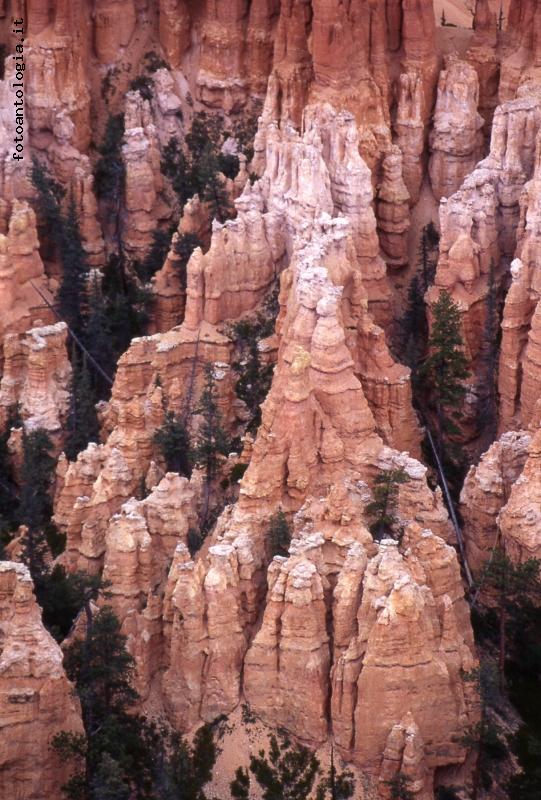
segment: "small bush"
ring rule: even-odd
[[[234,465],[231,471],[230,478],[230,483],[235,483],[242,479],[249,465],[245,463],[238,463]]]
[[[202,247],[204,245],[194,233],[185,233],[179,235],[174,245],[174,252],[178,257],[175,263],[179,271],[182,290],[185,290],[187,285],[187,264],[194,250],[198,247]]]
[[[234,179],[237,175],[239,171],[239,160],[237,155],[220,153],[218,156],[217,161],[218,168],[227,178]]]
[[[131,81],[129,87],[131,91],[137,91],[145,100],[151,101],[153,96],[154,83],[153,79],[145,75],[141,75]]]
[[[147,72],[152,73],[156,72],[160,69],[170,69],[170,65],[154,51],[149,51],[144,54],[144,58],[145,68]]]
[[[124,114],[109,115],[103,140],[98,149],[100,156],[96,164],[95,173],[95,185],[97,196],[101,199],[118,200],[124,184],[125,169],[121,154],[121,148],[125,130]]]
[[[375,479],[374,492],[374,500],[366,506],[366,514],[374,519],[370,526],[370,531],[377,542],[386,536],[400,539],[400,532],[395,529],[398,519],[395,512],[398,499],[399,486],[409,481],[409,476],[401,467],[387,470],[382,470]]]
[[[289,548],[291,541],[291,533],[290,526],[284,513],[281,509],[271,516],[269,524],[268,535],[270,545],[271,557],[278,555],[287,557],[289,552]]]
[[[194,528],[189,528],[187,536],[187,545],[192,559],[201,547],[204,540],[204,538],[201,532]]]
[[[147,254],[142,262],[136,268],[137,276],[144,282],[149,281],[163,266],[169,250],[174,229],[170,228],[167,230],[156,229],[152,235],[152,244]]]
[[[185,426],[182,420],[171,412],[167,412],[165,422],[154,434],[154,443],[157,445],[169,471],[177,472],[182,475],[189,478],[191,474],[192,469],[190,457],[190,443],[188,434]]]

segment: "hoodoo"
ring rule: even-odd
[[[540,658],[541,554],[541,286],[537,267],[541,197],[541,3],[533,0],[0,0],[0,800],[528,800],[541,795]]]

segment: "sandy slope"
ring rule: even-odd
[[[437,23],[440,24],[442,10],[444,10],[447,22],[463,27],[471,28],[473,16],[468,10],[468,7],[474,8],[474,0],[434,0],[434,6]],[[490,0],[493,9],[498,13],[500,8],[500,0]],[[503,0],[503,6],[505,16],[511,0]]]

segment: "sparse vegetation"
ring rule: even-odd
[[[379,541],[386,536],[400,540],[402,531],[397,527],[399,522],[396,512],[400,486],[409,481],[409,476],[402,467],[393,467],[386,470],[382,470],[375,478],[373,494],[374,500],[366,506],[366,514],[373,519],[370,525],[370,530],[375,540]]]
[[[223,222],[231,215],[233,210],[221,174],[231,178],[237,174],[239,166],[238,158],[234,155],[223,153],[221,148],[225,138],[222,119],[216,115],[210,115],[204,112],[200,112],[194,115],[190,130],[186,136],[186,150],[183,149],[177,137],[172,137],[162,152],[161,171],[168,178],[181,208],[196,192],[209,206],[212,216]]]
[[[186,477],[190,477],[192,469],[190,454],[190,443],[188,433],[182,419],[170,412],[167,412],[164,424],[158,429],[154,435],[154,442],[158,448],[166,465],[167,471],[177,472]]]
[[[154,85],[153,79],[147,75],[140,75],[131,81],[129,87],[130,91],[136,91],[146,100],[151,101],[153,97]]]
[[[204,371],[205,381],[203,390],[196,413],[201,416],[201,423],[195,437],[193,452],[193,460],[195,464],[203,468],[205,473],[205,495],[201,520],[202,527],[204,527],[208,517],[211,484],[217,475],[220,457],[229,454],[231,447],[231,441],[224,428],[221,414],[218,407],[218,400],[213,368],[212,364],[206,363]]]
[[[411,786],[411,782],[406,775],[399,771],[387,784],[389,787],[390,796],[391,800],[415,800],[414,794],[410,787]]]
[[[201,240],[194,233],[185,233],[179,234],[174,246],[174,252],[177,257],[175,263],[179,272],[182,289],[186,290],[187,282],[187,264],[194,250],[198,247],[203,247]]]
[[[147,283],[164,264],[171,245],[171,239],[175,229],[171,227],[165,230],[161,229],[155,230],[152,235],[152,244],[144,260],[139,264],[134,265],[137,275],[142,282]]]
[[[287,518],[280,508],[276,513],[272,515],[270,519],[268,535],[270,546],[271,557],[278,555],[287,557],[291,540],[291,530]]]
[[[139,697],[133,687],[134,660],[126,650],[126,637],[121,634],[119,622],[110,607],[104,606],[96,613],[92,610],[91,593],[87,593],[85,604],[86,628],[83,638],[75,638],[65,650],[65,665],[68,676],[74,683],[81,704],[85,735],[64,732],[54,736],[53,747],[62,758],[73,763],[76,772],[62,789],[67,800],[103,800],[107,798],[131,800],[162,800],[180,797],[190,800],[205,800],[204,785],[211,779],[217,753],[212,727],[206,724],[198,730],[191,746],[161,723],[149,722],[133,710]]]
[[[457,422],[462,418],[461,405],[466,393],[465,380],[470,374],[466,357],[463,350],[460,315],[458,307],[446,290],[442,290],[437,300],[432,307],[433,323],[428,342],[429,354],[420,368],[420,376],[427,394],[435,410],[436,432],[439,447],[443,450],[443,444],[449,435],[455,435],[459,433]]]
[[[154,73],[160,69],[170,69],[170,65],[160,56],[154,51],[147,51],[144,55],[144,60],[146,71],[150,73]]]
[[[236,356],[232,366],[239,377],[235,387],[236,394],[246,405],[250,413],[250,418],[247,426],[249,431],[256,431],[261,421],[261,405],[267,396],[270,389],[274,367],[272,362],[265,363],[262,359],[259,344],[261,340],[271,335],[274,331],[275,318],[278,312],[277,296],[275,292],[271,292],[260,313],[252,317],[247,317],[234,324],[228,332],[230,337],[235,341],[236,349]]]
[[[119,204],[123,193],[125,176],[125,169],[121,154],[121,147],[125,129],[124,114],[112,115],[110,114],[107,119],[103,141],[98,148],[100,156],[95,167],[95,186],[98,198],[111,201],[115,206]]]
[[[75,347],[72,358],[72,373],[70,397],[70,408],[67,426],[65,452],[68,459],[75,460],[78,454],[87,447],[89,442],[99,442],[99,426],[96,408],[97,399],[93,382],[89,371],[85,354],[80,357]]]
[[[346,770],[338,774],[332,759],[329,769],[316,786],[316,781],[321,772],[319,760],[312,751],[301,745],[294,745],[285,731],[280,731],[270,737],[268,753],[261,749],[257,756],[251,755],[249,770],[239,767],[236,771],[234,780],[230,784],[231,797],[235,800],[250,800],[251,775],[256,780],[263,800],[306,800],[313,796],[314,787],[316,800],[347,800],[354,796],[355,786],[352,773]]]

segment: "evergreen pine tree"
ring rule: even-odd
[[[211,725],[202,726],[196,734],[191,746],[164,726],[149,722],[134,712],[133,705],[139,698],[132,685],[134,661],[126,648],[126,637],[121,633],[119,621],[109,607],[103,606],[95,613],[91,602],[92,596],[89,591],[85,597],[86,632],[82,638],[75,638],[65,649],[65,667],[69,678],[73,681],[80,700],[85,734],[84,738],[64,731],[54,738],[53,747],[62,758],[73,762],[77,772],[63,788],[65,796],[71,800],[108,800],[124,798],[135,800],[205,800],[203,786],[210,780],[217,753]]]
[[[501,705],[503,697],[497,687],[497,671],[490,660],[486,658],[481,660],[480,667],[463,674],[464,683],[473,683],[480,700],[480,721],[467,728],[462,739],[462,744],[470,750],[476,752],[475,766],[472,777],[472,800],[477,800],[481,787],[489,789],[493,781],[493,771],[496,762],[506,755],[506,749],[505,741],[502,736],[503,732],[497,722],[493,712]]]
[[[224,180],[217,171],[213,170],[208,174],[202,194],[203,201],[206,202],[209,208],[211,219],[216,219],[222,224],[232,215],[233,209],[225,184]]]
[[[402,357],[406,363],[413,371],[413,378],[416,379],[416,372],[426,344],[428,329],[422,277],[417,273],[411,280],[408,290],[407,305],[405,313],[401,321],[400,332]]]
[[[284,512],[281,509],[271,516],[269,526],[269,534],[271,557],[278,555],[288,557],[289,547],[291,540],[291,530]]]
[[[175,230],[174,227],[165,230],[161,229],[156,229],[152,235],[152,242],[150,247],[142,262],[138,262],[135,266],[136,273],[139,278],[144,284],[148,283],[158,270],[162,268],[169,252],[172,237]]]
[[[61,641],[67,636],[78,613],[97,597],[98,593],[105,590],[107,586],[101,579],[100,575],[90,575],[81,571],[77,571],[68,573],[62,565],[56,564],[45,576],[43,583],[43,591],[38,599],[43,611],[43,620],[46,627],[57,641]]]
[[[205,161],[211,153],[216,158],[223,136],[223,119],[217,115],[212,115],[205,112],[199,112],[194,115],[189,133],[186,136],[186,142],[192,162],[197,165]]]
[[[235,773],[235,778],[230,784],[231,797],[235,800],[249,800],[250,796],[250,776],[248,770],[242,767],[238,767]]]
[[[424,387],[434,403],[436,413],[438,440],[441,447],[445,434],[458,434],[456,422],[461,417],[460,406],[466,392],[463,382],[470,374],[463,350],[463,342],[460,330],[460,315],[458,307],[446,290],[442,290],[437,301],[432,307],[433,323],[428,342],[429,354],[421,368],[420,374]]]
[[[389,787],[391,800],[415,800],[414,794],[410,787],[410,780],[403,773],[399,772],[387,783]]]
[[[244,318],[233,325],[229,333],[230,337],[234,340],[237,355],[233,363],[233,367],[238,376],[235,387],[236,394],[246,405],[250,413],[250,417],[247,427],[247,431],[255,431],[261,422],[261,406],[269,392],[274,368],[274,364],[266,364],[262,362],[259,344],[262,339],[272,334],[274,330],[274,322],[277,315],[277,310],[274,306],[274,296],[272,292],[265,302],[263,310],[252,318]]]
[[[121,149],[125,129],[124,114],[108,116],[103,140],[98,149],[100,156],[97,162],[95,172],[95,182],[97,195],[101,199],[111,201],[114,207],[119,204],[124,189],[125,169],[122,158]]]
[[[434,250],[437,249],[439,242],[439,235],[434,225],[430,222],[422,228],[419,252],[419,265],[422,278],[422,289],[423,295],[433,282],[436,269],[436,262],[434,256]]]
[[[287,735],[281,733],[278,737],[271,735],[268,755],[264,750],[260,750],[258,756],[251,756],[250,763],[250,770],[260,787],[263,800],[307,800],[311,795],[316,778],[319,772],[319,761],[309,749],[300,745],[293,746]],[[246,783],[250,781],[247,773],[237,770],[235,781],[231,785],[232,796],[241,800],[246,797]]]
[[[160,166],[162,174],[166,176],[169,180],[172,188],[177,197],[180,208],[182,209],[187,200],[195,194],[200,188],[194,184],[189,164],[177,137],[172,137],[164,148]]]
[[[507,649],[508,631],[513,619],[522,616],[525,610],[531,612],[541,600],[541,560],[532,558],[517,564],[511,561],[502,548],[496,548],[484,569],[481,579],[481,585],[495,594],[499,630],[498,639],[498,646],[499,654],[498,665],[501,691],[505,689],[505,673]]]
[[[43,611],[43,623],[56,639],[61,641],[68,632],[77,613],[90,599],[94,599],[104,586],[99,576],[90,576],[81,572],[67,573],[62,566],[56,565],[51,569],[50,556],[55,554],[51,544],[54,532],[51,525],[52,506],[50,492],[54,476],[55,460],[51,453],[53,446],[47,433],[42,428],[29,432],[23,431],[23,461],[21,469],[21,486],[17,522],[25,526],[26,530],[21,541],[21,559],[28,567],[34,583],[36,598]]]
[[[62,211],[62,200],[65,194],[64,190],[52,177],[44,165],[34,158],[32,163],[31,180],[38,193],[40,215],[44,224],[43,240],[51,242],[62,267],[62,274],[57,297],[60,316],[76,334],[80,334],[85,291],[85,279],[88,268],[74,198],[70,196],[66,215]]]
[[[88,299],[88,311],[84,327],[83,340],[85,346],[92,357],[105,373],[112,379],[115,369],[115,357],[112,345],[110,323],[102,291],[97,274],[94,270],[91,280]],[[96,396],[99,400],[107,397],[110,391],[110,385],[96,369],[93,375]]]
[[[202,518],[202,527],[206,523],[208,512],[208,506],[211,484],[218,472],[219,456],[228,454],[231,447],[231,441],[223,427],[222,419],[217,402],[217,395],[212,364],[207,363],[204,370],[205,376],[205,384],[196,413],[201,415],[202,421],[196,437],[193,453],[194,462],[205,470],[205,481],[206,487]]]
[[[396,538],[401,534],[393,532],[398,520],[395,512],[398,499],[399,486],[409,481],[409,477],[403,468],[392,468],[381,472],[376,476],[374,488],[374,500],[366,508],[366,513],[374,519],[370,526],[370,530],[375,540],[379,541],[386,535]]]
[[[486,316],[480,353],[480,358],[483,368],[483,372],[478,390],[479,401],[478,406],[478,421],[479,429],[483,431],[489,441],[493,441],[496,435],[497,423],[497,357],[498,351],[499,325],[497,299],[497,289],[495,279],[495,265],[491,260],[488,276],[488,283],[486,301]]]
[[[188,433],[182,419],[171,412],[167,412],[165,422],[154,434],[154,442],[158,447],[166,464],[167,471],[178,472],[179,474],[189,478],[192,470],[190,458],[190,443]]]
[[[11,434],[12,428],[21,426],[17,406],[13,406],[9,411],[4,431],[0,435],[0,560],[3,556],[3,547],[9,541],[11,532],[17,527],[17,516],[18,492],[11,463],[11,459],[8,447],[8,442]]]
[[[82,310],[85,299],[85,289],[88,270],[87,258],[82,243],[82,238],[74,198],[71,194],[66,216],[62,217],[60,229],[59,244],[62,267],[62,275],[57,297],[60,316],[77,335],[81,334],[82,320]]]
[[[113,758],[107,751],[101,754],[94,773],[91,778],[91,792],[93,800],[130,800],[131,794],[131,789],[128,782],[125,779],[124,771],[118,761]]]
[[[21,469],[21,482],[20,501],[18,517],[21,524],[25,525],[27,530],[22,539],[21,559],[28,567],[36,588],[39,601],[40,590],[48,571],[47,561],[48,549],[45,528],[50,519],[52,508],[50,492],[55,464],[55,460],[51,453],[53,445],[46,431],[40,428],[27,433],[23,428],[23,461]]]
[[[95,403],[96,403],[95,391],[87,365],[86,356],[83,352],[82,359],[78,356],[77,349],[73,347],[71,388],[70,397],[70,409],[67,428],[67,437],[65,450],[67,458],[71,461],[75,460],[80,452],[86,448],[89,442],[99,442],[99,425]]]
[[[316,794],[316,800],[347,800],[354,796],[355,784],[352,773],[348,770],[338,773],[335,766],[334,759],[334,749],[331,744],[331,755],[330,764],[328,772],[318,786]]]
[[[261,421],[261,406],[268,394],[272,378],[273,364],[262,364],[259,347],[259,339],[253,334],[249,339],[246,348],[247,352],[243,353],[243,357],[233,365],[239,377],[236,383],[235,390],[238,397],[244,401],[250,413],[250,420],[248,424],[248,431],[256,431]]]
[[[434,279],[436,264],[434,253],[437,249],[439,241],[439,234],[432,223],[428,223],[422,230],[419,248],[419,257],[418,268],[409,285],[406,310],[400,322],[398,350],[406,364],[412,368],[414,382],[417,376],[417,368],[426,348],[428,333],[428,325],[424,295]]]
[[[203,420],[201,427],[198,433],[195,450],[195,458],[198,465],[204,467],[208,480],[212,480],[217,475],[219,460],[218,455],[227,455],[231,446],[230,439],[224,429],[221,414],[218,408],[216,387],[212,365],[208,364],[205,367],[205,386],[196,412],[202,416]]]
[[[166,749],[169,755],[165,762],[163,772],[167,777],[166,781],[162,780],[156,797],[160,800],[206,800],[203,788],[211,779],[218,752],[214,741],[213,730],[211,724],[206,724],[199,728],[195,735],[191,746],[175,734],[165,736]],[[168,790],[164,792],[164,783]]]
[[[33,156],[30,177],[33,185],[37,192],[39,201],[39,216],[43,226],[40,237],[40,242],[50,241],[56,251],[60,246],[62,220],[61,205],[65,192],[58,182],[51,176],[47,168]]]

